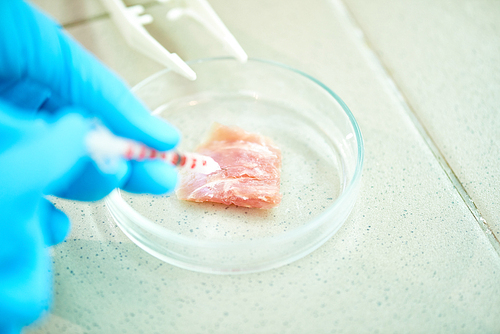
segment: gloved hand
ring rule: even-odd
[[[33,322],[50,303],[50,262],[45,247],[61,241],[68,230],[69,222],[65,215],[54,208],[43,196],[50,194],[77,200],[99,200],[117,187],[134,192],[163,193],[173,189],[177,178],[174,168],[157,161],[127,163],[122,161],[115,174],[102,174],[87,155],[83,146],[83,138],[90,125],[88,117],[97,117],[115,134],[142,142],[159,150],[169,150],[177,144],[179,136],[173,127],[149,115],[148,111],[129,91],[125,84],[63,32],[58,25],[21,0],[0,0],[0,332],[19,332],[21,327]]]
[[[15,108],[0,102],[0,131],[2,139],[0,143],[0,182],[1,186],[0,199],[0,333],[19,333],[21,327],[34,321],[49,306],[52,280],[50,273],[50,261],[46,247],[61,242],[69,230],[69,219],[42,196],[45,192],[56,191],[66,186],[84,168],[86,153],[84,138],[91,126],[90,122],[77,113],[69,113],[58,120],[50,123],[43,119],[27,119]]]

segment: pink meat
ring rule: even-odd
[[[280,182],[281,152],[268,138],[258,134],[249,133],[239,128],[215,124],[208,137],[197,149],[198,153],[212,157],[220,165],[221,170],[208,175],[201,174],[188,171],[181,175],[180,184],[176,192],[179,199],[198,202],[214,202],[228,205],[233,204],[239,206],[257,208],[274,208],[280,203],[281,197],[279,192]]]

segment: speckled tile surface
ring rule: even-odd
[[[351,215],[339,232],[319,249],[304,258],[289,265],[261,273],[233,276],[208,275],[180,269],[157,260],[134,245],[109,219],[103,202],[87,204],[57,200],[58,204],[73,219],[73,231],[67,241],[54,248],[55,304],[48,318],[28,329],[28,333],[375,333],[494,333],[500,331],[500,258],[404,111],[399,101],[379,73],[372,68],[356,42],[355,33],[347,28],[338,8],[326,1],[235,1],[211,0],[213,6],[250,56],[272,59],[289,64],[314,76],[338,93],[352,110],[359,123],[365,139],[365,166],[359,198]],[[119,35],[104,19],[73,28],[69,31],[132,84],[154,72],[156,64],[131,51],[117,50]],[[189,59],[197,56],[201,49],[176,44],[178,53]],[[210,43],[206,53],[217,54],[221,52],[218,45]],[[116,43],[102,43],[102,35]]]
[[[481,0],[477,1],[462,0],[458,1],[403,1],[381,0],[371,1],[345,0],[346,4],[365,33],[369,42],[390,72],[417,115],[476,205],[483,217],[500,240],[500,114],[497,109],[500,104],[500,7],[498,1]]]

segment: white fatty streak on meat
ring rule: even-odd
[[[236,183],[240,181],[239,179],[217,179],[219,180],[212,181],[208,183],[204,184],[191,192],[191,195],[187,198],[190,199],[195,199],[195,196],[197,192],[202,190],[205,188],[214,189],[216,185],[222,182],[224,183],[224,192],[226,192],[229,190],[228,187],[231,186],[231,183]],[[210,196],[213,197],[213,196],[214,195]]]

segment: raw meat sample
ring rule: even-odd
[[[198,153],[212,157],[220,166],[221,170],[208,175],[187,171],[180,174],[180,185],[176,192],[179,199],[198,202],[214,202],[228,205],[233,204],[239,206],[255,208],[274,208],[280,203],[281,197],[279,192],[280,182],[281,152],[269,139],[259,134],[250,133],[236,127],[229,127],[215,123],[208,137],[197,149]]]

